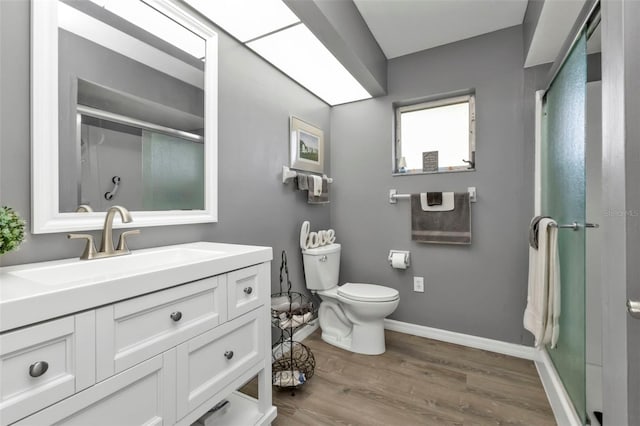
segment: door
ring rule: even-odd
[[[578,415],[584,424],[586,420],[585,276],[586,198],[585,178],[586,96],[587,63],[586,58],[586,35],[583,31],[546,93],[543,102],[541,157],[541,213],[554,219],[558,224],[558,244],[561,290],[561,309],[559,321],[559,337],[556,348],[548,348],[549,354]],[[567,226],[574,223],[579,225],[574,229]]]

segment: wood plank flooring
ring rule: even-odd
[[[322,341],[319,330],[303,342],[313,350],[316,362],[315,375],[295,395],[274,389],[273,400],[278,409],[278,416],[274,422],[274,426],[305,425],[365,425],[369,426],[450,425],[556,425],[555,420],[533,362],[480,350],[390,331],[386,331],[387,352],[379,356],[359,355],[336,348]],[[256,382],[250,382],[241,391],[253,396],[257,394]]]

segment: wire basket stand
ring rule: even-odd
[[[280,336],[274,345],[272,367],[272,385],[279,390],[288,390],[295,394],[295,390],[303,385],[313,376],[315,367],[315,359],[312,352],[306,345],[294,340],[293,335],[296,330],[308,324],[316,317],[315,307],[312,300],[307,296],[298,292],[293,292],[288,269],[286,253],[283,249],[281,259],[279,292],[271,295],[271,316],[272,326],[280,331]],[[283,282],[286,275],[287,291],[283,291]]]

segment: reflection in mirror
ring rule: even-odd
[[[205,40],[139,0],[60,0],[58,6],[59,212],[75,212],[79,205],[85,205],[96,211],[105,211],[113,204],[123,205],[133,211],[199,210],[205,209],[204,102],[204,72]]]

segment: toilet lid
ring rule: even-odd
[[[379,302],[395,300],[399,298],[399,294],[397,290],[388,287],[377,285],[361,283],[346,283],[338,288],[337,293],[339,295],[352,300],[359,301],[364,301]]]

